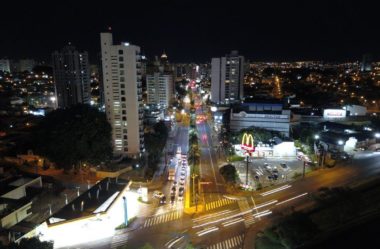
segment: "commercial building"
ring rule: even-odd
[[[56,89],[58,108],[66,108],[78,104],[89,104],[91,99],[90,76],[88,56],[88,52],[80,52],[76,50],[74,46],[69,45],[64,47],[61,51],[53,51],[52,58],[54,78]]]
[[[243,93],[244,71],[244,57],[238,54],[238,51],[233,51],[224,57],[218,58],[212,58],[211,67],[211,101],[215,103],[226,103],[239,101],[243,99]]]
[[[285,136],[289,136],[290,122],[290,110],[283,110],[283,106],[282,103],[273,101],[258,101],[256,102],[245,103],[233,107],[230,112],[230,116],[229,127],[231,131],[239,131],[246,128],[255,127],[280,132]]]
[[[7,59],[0,59],[0,71],[4,72],[8,72],[9,74],[10,70],[10,61]]]
[[[41,177],[34,177],[12,176],[12,177],[0,179],[0,230],[7,229],[12,230],[12,227],[19,223],[31,215],[32,199],[41,191],[42,187],[42,182]]]
[[[107,118],[112,128],[112,141],[115,156],[139,156],[141,152],[145,152],[144,143],[143,110],[142,99],[142,92],[140,56],[140,47],[125,42],[118,45],[114,45],[112,34],[108,33],[101,33],[101,49],[104,97],[105,97],[105,107]]]

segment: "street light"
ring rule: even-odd
[[[338,143],[339,145],[343,145],[345,143],[341,140],[339,140]]]
[[[317,133],[314,137],[317,141],[320,137]]]
[[[380,133],[375,133],[375,135],[373,135],[377,138],[380,138]]]

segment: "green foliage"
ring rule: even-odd
[[[303,175],[299,172],[294,172],[293,176],[292,177],[293,179],[297,179],[301,177]]]
[[[233,155],[229,157],[228,160],[229,162],[233,162],[242,161],[246,158],[244,157],[242,157],[237,155]]]
[[[363,200],[360,193],[354,190],[347,188],[340,188],[323,188],[319,189],[318,193],[314,195],[314,199],[315,199],[322,209],[315,217],[317,223],[324,227],[329,226],[334,226],[342,224],[347,221],[356,216],[360,213],[360,204]]]
[[[264,237],[257,238],[255,242],[255,248],[258,249],[284,249],[286,248],[282,245],[278,243],[274,242],[268,238],[264,236]]]
[[[154,249],[153,246],[152,247],[149,243],[145,243],[144,246],[143,246],[138,249]]]
[[[297,212],[290,215],[284,218],[276,227],[274,231],[278,234],[279,239],[281,242],[281,244],[290,249],[295,248],[312,239],[313,239],[318,230],[317,226],[311,220],[307,214]]]
[[[42,242],[36,237],[32,237],[34,238],[24,239],[23,239],[19,242],[21,243],[12,243],[5,247],[7,249],[53,249],[53,242],[45,242],[47,241]]]
[[[32,135],[34,143],[34,149],[37,153],[47,157],[50,160],[56,163],[59,168],[69,169],[74,165],[78,164],[80,161],[95,164],[109,160],[112,156],[111,133],[111,127],[107,121],[105,114],[98,111],[98,110],[87,105],[78,105],[64,110],[60,109],[49,113],[35,128]]]
[[[161,158],[163,148],[164,148],[168,137],[169,131],[164,122],[161,121],[154,125],[154,132],[148,133],[146,133],[144,139],[145,139],[145,143],[146,149],[148,153],[148,160],[147,158],[148,167],[146,172],[146,176],[148,177],[152,177],[155,171],[156,171]]]
[[[236,169],[233,165],[229,164],[227,164],[219,169],[220,174],[222,175],[227,183],[232,183],[232,184],[236,183],[237,173]]]

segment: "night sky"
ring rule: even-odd
[[[201,1],[176,0],[136,1],[127,0],[121,1],[73,1],[49,1],[50,4],[35,3],[38,1],[29,1],[23,4],[18,1],[6,1],[1,3],[0,24],[1,22],[0,57],[17,58],[31,58],[50,60],[50,53],[62,47],[70,41],[80,50],[88,50],[91,61],[95,61],[97,52],[100,50],[99,33],[111,26],[117,42],[126,41],[140,46],[148,57],[161,54],[165,49],[171,62],[208,62],[212,56],[222,56],[234,48],[253,61],[319,60],[334,61],[361,60],[362,53],[371,53],[375,59],[380,59],[380,9],[376,1],[329,0],[275,1],[233,0],[225,2],[205,0]]]

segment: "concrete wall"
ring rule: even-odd
[[[28,217],[32,213],[28,211],[31,209],[32,202],[30,202],[25,205],[21,207],[13,212],[2,218],[1,219],[1,227],[4,228],[9,228],[15,225],[23,220]]]

